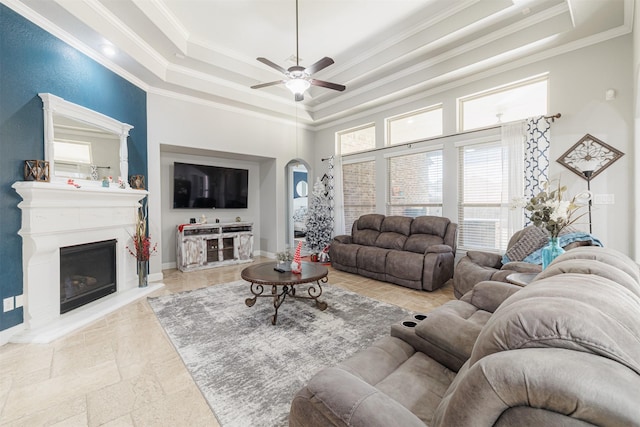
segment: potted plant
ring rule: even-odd
[[[549,244],[542,249],[542,268],[545,269],[555,258],[563,253],[564,249],[560,246],[558,238],[562,231],[564,229],[575,222],[585,214],[585,213],[576,216],[576,211],[584,206],[591,197],[590,192],[581,193],[570,200],[564,200],[564,194],[568,188],[565,186],[561,186],[559,180],[556,188],[552,188],[553,182],[545,182],[541,191],[529,200],[520,199],[514,202],[516,207],[522,207],[529,212],[531,222],[536,226],[546,230],[549,235]]]
[[[139,287],[146,287],[147,285],[148,269],[149,261],[151,254],[155,253],[157,249],[157,243],[152,245],[151,240],[147,232],[147,211],[146,200],[140,203],[142,204],[138,208],[136,218],[136,226],[134,234],[132,236],[133,245],[126,247],[130,254],[136,258],[137,264]]]
[[[276,253],[276,258],[278,262],[276,267],[285,271],[291,271],[291,263],[293,259],[293,255],[288,247],[284,251]]]

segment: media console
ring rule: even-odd
[[[199,224],[179,225],[176,230],[176,240],[177,268],[184,272],[250,262],[253,262],[253,242],[252,223],[239,222],[231,223]]]

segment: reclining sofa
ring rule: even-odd
[[[457,236],[457,225],[446,218],[433,216],[420,216],[415,218],[399,216],[387,216],[379,214],[365,214],[354,222],[351,235],[343,235],[335,236],[330,245],[329,254],[332,266],[336,269],[420,290],[432,291],[440,287],[453,276]]]
[[[392,326],[390,334],[336,366],[321,370],[294,397],[290,411],[290,426],[510,426],[640,426],[640,272],[637,264],[617,251],[596,247],[582,247],[570,251],[559,257],[524,288],[502,282],[484,281],[477,284],[459,300],[450,301],[426,315],[415,315]]]

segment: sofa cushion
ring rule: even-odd
[[[527,348],[517,351],[506,351],[490,355],[473,364],[465,364],[459,372],[436,411],[430,427],[459,426],[552,426],[575,427],[609,426],[635,426],[640,418],[640,407],[637,403],[637,392],[640,382],[636,374],[611,360],[586,353],[567,350],[542,348]],[[521,413],[508,414],[514,410]]]
[[[411,224],[411,234],[425,234],[436,235],[444,239],[448,227],[451,221],[447,218],[434,216],[420,216],[415,218],[414,218]]]
[[[566,258],[561,262],[557,263],[553,263],[546,269],[536,275],[536,280],[552,277],[560,274],[571,273],[576,273],[596,275],[609,279],[625,287],[635,294],[640,297],[640,285],[631,275],[619,268],[615,267],[607,263],[592,259],[584,259]]]
[[[377,231],[382,231],[381,229],[382,223],[385,217],[384,215],[378,214],[364,214],[356,221],[358,230],[362,230],[369,229]]]
[[[339,260],[339,263],[344,266],[356,268],[357,266],[357,255],[359,251],[364,246],[353,244],[344,244],[338,243],[336,244],[332,244],[330,248],[331,255],[331,259],[337,261]]]
[[[375,246],[388,249],[402,250],[409,234],[411,230],[411,223],[413,219],[409,217],[395,216],[386,216],[383,221],[380,228],[381,232],[377,239],[376,238]]]
[[[351,373],[369,384],[374,385],[381,381],[389,375],[410,358],[415,352],[414,348],[400,339],[390,336],[386,336],[376,341],[370,346],[338,364],[338,367]]]
[[[377,231],[369,229],[365,229],[363,230],[355,230],[353,233],[353,242],[360,245],[365,246],[374,246],[377,239],[380,233]]]
[[[408,427],[425,427],[424,422],[397,401],[376,389],[374,386],[363,381],[350,373],[338,368],[331,367],[324,369],[315,375],[304,388],[297,393],[292,403],[290,412],[288,425],[292,427],[301,426],[347,426],[386,427],[392,425],[400,425]]]
[[[424,259],[423,255],[402,251],[395,251],[391,250],[387,255],[386,268],[386,273],[397,278],[408,280],[422,280]]]
[[[553,264],[556,264],[571,259],[578,259],[595,260],[600,261],[615,267],[623,271],[632,277],[636,282],[640,283],[640,266],[624,254],[611,248],[604,249],[596,246],[585,246],[570,250],[558,257]]]
[[[386,216],[383,221],[380,230],[382,232],[392,232],[401,234],[407,237],[411,232],[411,225],[414,219],[410,217],[396,216]]]
[[[368,246],[374,246],[377,238],[379,236],[384,215],[376,214],[367,214],[360,217],[354,224],[352,231],[353,243]]]
[[[443,239],[438,236],[426,234],[412,234],[406,241],[403,250],[413,252],[415,253],[424,254],[429,246],[435,245],[439,245],[443,243]]]
[[[394,232],[382,232],[376,240],[375,245],[380,248],[392,249],[399,250],[403,250],[407,237],[402,234]]]
[[[368,348],[355,354],[337,366],[361,379],[400,403],[421,419],[424,423],[429,423],[438,404],[454,378],[455,373],[423,354],[417,352],[410,346],[400,339],[388,336],[381,339]]]
[[[483,329],[473,349],[470,360],[472,364],[489,355],[506,350],[530,348],[561,348],[594,354],[619,362],[640,375],[640,323],[637,318],[640,308],[640,299],[626,288],[606,278],[594,275],[566,273],[535,281],[511,296],[499,307]]]
[[[358,250],[357,259],[357,266],[359,270],[365,270],[372,273],[385,273],[385,267],[387,255],[390,250],[374,247],[363,246]]]

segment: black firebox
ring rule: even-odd
[[[60,248],[60,313],[62,314],[115,292],[117,288],[116,269],[116,246],[117,240],[108,240]]]

